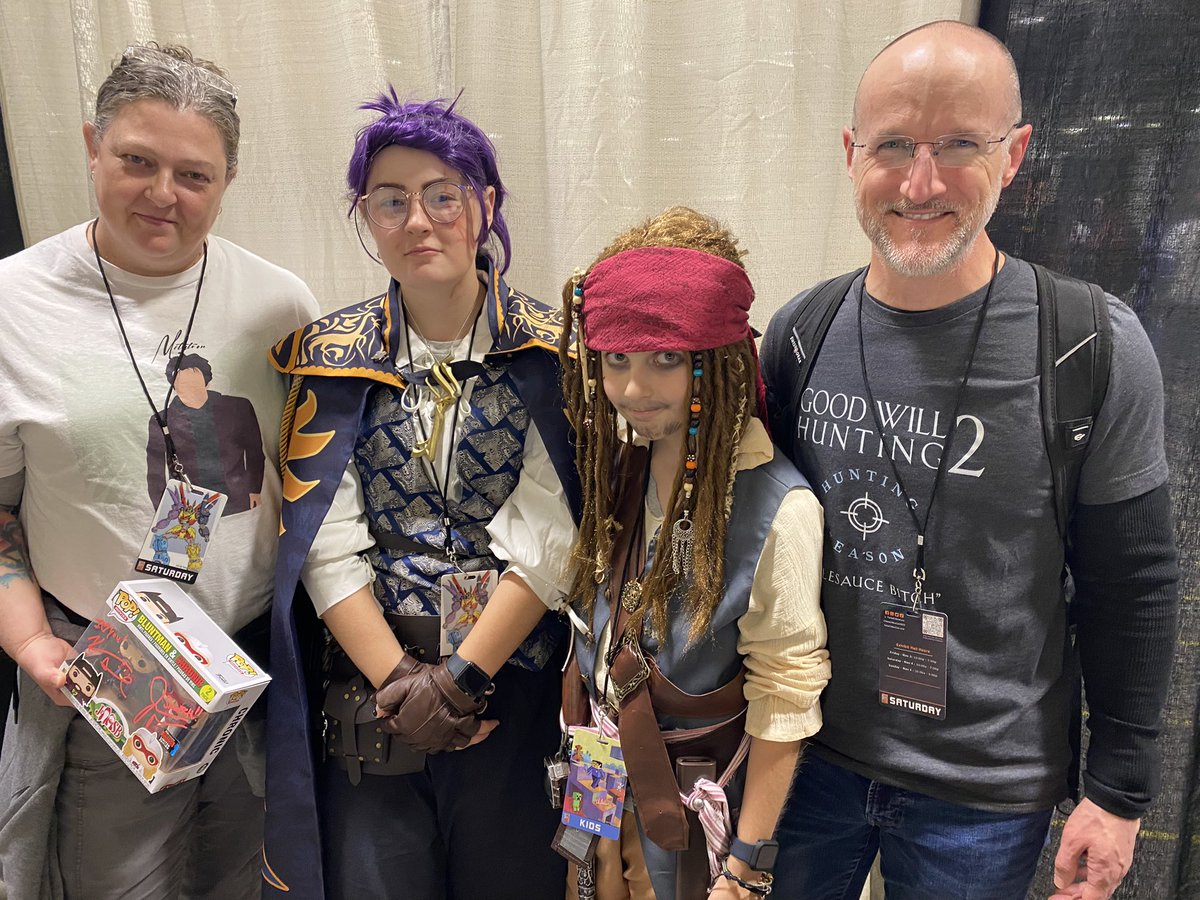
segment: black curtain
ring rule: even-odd
[[[0,109],[0,259],[23,249],[24,245],[17,210],[13,188],[11,169],[9,164],[2,111]]]
[[[0,111],[0,259],[22,249],[24,245],[17,212],[5,137],[2,111]],[[2,744],[10,698],[15,680],[15,665],[0,650],[0,744]]]
[[[1143,899],[1200,897],[1200,788],[1197,784],[1197,663],[1200,652],[1200,420],[1200,367],[1196,345],[1200,330],[1200,116],[1200,5],[1194,0],[1010,0],[985,2],[980,23],[1006,42],[1014,54],[1021,76],[1025,120],[1033,125],[1033,140],[1022,170],[1004,197],[988,231],[1002,249],[1103,286],[1135,309],[1159,355],[1166,395],[1166,444],[1181,560],[1181,628],[1161,741],[1164,758],[1163,784],[1158,803],[1144,816],[1133,868],[1116,897]],[[1055,832],[1030,896],[1043,898],[1052,893],[1052,855],[1058,846]]]

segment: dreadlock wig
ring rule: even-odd
[[[693,368],[692,417],[682,451],[652,566],[642,585],[642,604],[635,616],[647,616],[650,633],[665,641],[670,597],[678,596],[693,641],[706,632],[724,589],[724,550],[737,450],[748,416],[758,415],[758,368],[746,315],[753,295],[735,238],[713,219],[686,207],[674,207],[617,236],[585,271],[577,272],[563,288],[564,315],[574,324],[574,335],[565,331],[560,344],[565,409],[577,433],[576,452],[584,499],[578,542],[572,555],[569,601],[591,615],[599,586],[611,577],[610,562],[617,529],[614,514],[623,455],[618,414],[599,385],[602,352],[672,349],[691,353]],[[688,565],[681,565],[667,532],[685,518],[692,530]],[[626,424],[625,442],[633,440]]]

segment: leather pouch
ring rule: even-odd
[[[425,755],[384,731],[375,713],[375,691],[340,647],[334,645],[330,654],[329,682],[323,706],[326,721],[325,746],[327,758],[346,770],[352,784],[359,784],[362,774],[379,775],[402,775],[421,771],[425,764]],[[386,613],[385,618],[405,651],[418,660],[435,664],[439,661],[440,635],[440,617],[429,615],[403,615]]]

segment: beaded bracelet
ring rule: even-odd
[[[730,871],[727,860],[722,863],[720,876],[732,881],[756,896],[767,897],[773,892],[773,876],[769,873],[761,873],[759,882],[755,883],[747,882]]]

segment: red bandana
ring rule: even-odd
[[[595,265],[583,283],[582,314],[585,345],[599,352],[635,352],[677,350],[705,350],[725,346],[751,337],[747,314],[755,295],[744,268],[723,258],[704,252],[678,247],[646,247],[621,252]]]

